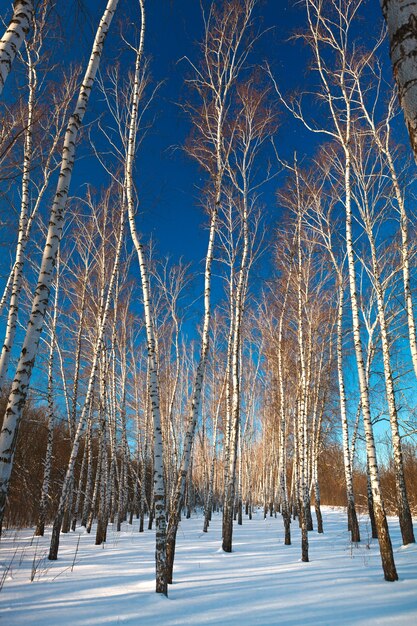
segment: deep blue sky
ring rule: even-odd
[[[178,105],[184,97],[184,79],[188,70],[187,63],[179,60],[186,55],[194,60],[198,58],[197,42],[201,40],[203,33],[203,23],[199,0],[146,0],[147,12],[147,26],[145,52],[151,59],[151,69],[155,82],[164,81],[153,104],[152,115],[155,121],[138,154],[137,163],[137,181],[141,213],[138,219],[138,227],[147,237],[152,236],[157,243],[159,256],[171,255],[175,261],[182,256],[201,270],[207,244],[206,218],[199,204],[199,189],[204,185],[205,175],[181,149],[190,130],[189,122]],[[295,89],[309,89],[314,76],[308,69],[308,50],[299,42],[288,41],[296,30],[305,28],[305,11],[302,2],[297,4],[294,0],[260,0],[256,10],[264,28],[269,30],[258,43],[252,61],[258,65],[268,61],[283,92],[288,93]],[[60,15],[67,46],[61,43],[55,53],[56,68],[53,73],[57,76],[76,62],[81,62],[85,69],[95,31],[106,0],[74,0],[64,5],[58,2],[57,10],[68,12]],[[121,0],[105,48],[102,65],[102,71],[114,60],[119,59],[126,69],[130,69],[135,61],[133,53],[120,52],[125,47],[120,37],[122,25],[129,39],[138,25],[139,8],[136,0]],[[295,150],[299,160],[312,155],[320,138],[312,135],[283,111],[276,143],[281,157],[291,159]],[[80,143],[70,194],[83,195],[83,184],[92,183],[97,187],[107,184],[108,180],[89,149],[87,141]],[[362,21],[357,27],[370,38],[375,38],[381,30],[382,22],[379,0],[369,0],[363,4]],[[283,181],[281,175],[264,188],[261,200],[265,206],[265,221],[270,226],[269,234],[273,233],[272,226],[279,221],[280,213],[276,199],[276,190]],[[88,126],[103,112],[102,98],[95,88],[85,120]],[[378,52],[390,73],[387,45]],[[267,255],[260,270],[265,274],[270,267]],[[403,129],[402,119],[398,118],[398,128]],[[257,288],[263,284],[255,279],[253,283]],[[74,6],[80,7],[77,15],[73,15]],[[196,290],[201,293],[201,277]],[[8,265],[9,261],[4,254],[3,263]],[[202,0],[206,7],[210,0]],[[7,100],[8,88],[4,93]]]
[[[153,106],[154,124],[138,155],[137,168],[142,215],[137,225],[147,234],[152,234],[162,256],[169,254],[176,258],[183,256],[187,260],[198,261],[204,257],[206,244],[206,234],[203,227],[205,220],[202,210],[198,205],[199,189],[204,183],[204,173],[180,150],[189,132],[189,124],[178,104],[184,97],[184,78],[188,71],[187,63],[179,60],[185,56],[196,60],[198,53],[196,42],[202,38],[203,25],[199,0],[158,0],[147,3],[147,25],[145,49],[151,60],[151,70],[155,81],[164,81]],[[308,53],[300,42],[289,42],[291,35],[305,24],[304,7],[291,0],[265,0],[260,2],[256,11],[264,28],[271,29],[261,39],[252,58],[257,65],[268,59],[283,92],[309,85]],[[314,150],[313,136],[284,114],[276,142],[283,158],[290,158],[295,149],[300,158]],[[105,3],[87,0],[72,27],[76,54],[86,57],[91,46],[92,34]],[[127,21],[130,37],[139,12],[136,0],[121,0],[109,40],[106,44],[105,62],[117,57],[121,44],[119,35],[121,22]],[[280,182],[278,178],[264,189],[262,201],[267,205],[267,221],[273,223],[279,216],[274,193]],[[371,0],[365,4],[367,26],[371,32],[379,32],[381,17],[378,0]],[[87,169],[96,171],[96,166],[91,163],[88,168],[78,166],[71,191],[76,192]],[[100,104],[96,93],[87,121],[100,113]],[[122,57],[122,63],[133,62],[133,54]],[[96,182],[100,181],[100,172],[97,168]]]

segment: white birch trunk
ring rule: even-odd
[[[398,579],[393,556],[392,546],[382,499],[371,415],[369,390],[364,361],[359,315],[358,297],[356,283],[356,272],[352,233],[351,178],[351,163],[350,144],[353,139],[351,135],[352,128],[351,107],[353,88],[348,86],[346,82],[349,78],[347,71],[348,63],[348,30],[354,13],[346,14],[346,21],[338,24],[325,15],[323,4],[317,5],[310,0],[306,0],[306,6],[310,32],[312,36],[312,47],[322,85],[322,93],[327,102],[334,129],[333,131],[323,131],[335,138],[339,143],[344,152],[344,196],[346,227],[346,238],[353,334],[365,434],[367,457],[369,464],[370,477],[374,499],[375,516],[378,529],[378,537],[385,580],[393,581]],[[337,40],[341,42],[339,47],[335,51],[337,58],[338,70],[336,74],[338,92],[334,94],[332,85],[329,81],[331,70],[322,60],[321,47],[327,40],[322,33],[326,28],[331,31],[335,29]],[[343,114],[339,113],[341,101],[344,106]],[[339,5],[341,11],[345,10]]]
[[[390,46],[390,53],[394,77],[397,83],[399,99],[403,111],[412,149],[417,161],[417,35],[417,0],[381,0],[382,11],[387,24]]]
[[[352,542],[360,542],[360,532],[356,512],[353,488],[352,469],[351,459],[349,449],[349,434],[347,414],[347,406],[343,367],[343,316],[344,294],[343,279],[341,275],[339,278],[339,295],[337,325],[337,364],[339,391],[340,412],[342,429],[342,439],[345,479],[348,510],[348,526],[351,532],[351,536]]]
[[[14,0],[13,5],[13,16],[0,42],[0,94],[1,94],[15,58],[27,35],[30,29],[33,17],[33,3],[29,0]]]
[[[226,375],[224,379],[221,392],[218,401],[214,419],[213,430],[212,449],[212,453],[209,477],[209,482],[204,521],[203,532],[207,532],[211,518],[211,514],[213,502],[213,493],[215,469],[217,439],[218,423],[224,391],[226,386]]]
[[[48,379],[47,402],[48,428],[47,445],[44,462],[44,473],[39,506],[38,520],[35,532],[35,536],[43,536],[45,524],[49,492],[52,464],[52,452],[55,421],[54,392],[54,357],[56,338],[57,314],[59,289],[60,267],[59,250],[57,256],[56,273],[55,292],[51,330],[50,346],[48,364]]]
[[[307,510],[310,506],[309,491],[308,486],[306,469],[307,465],[306,410],[307,380],[306,371],[303,320],[302,281],[301,225],[301,204],[298,171],[295,163],[295,169],[297,192],[297,209],[298,213],[297,228],[297,304],[298,308],[297,331],[300,371],[298,414],[297,427],[298,432],[297,447],[299,486],[299,510],[301,529],[301,559],[304,563],[309,561],[308,550],[308,537],[307,533],[308,515]]]
[[[87,471],[86,482],[84,493],[84,499],[81,520],[81,526],[87,527],[88,519],[91,508],[93,485],[93,446],[92,435],[91,414],[92,406],[90,403],[90,412],[86,436],[86,446],[88,449]]]
[[[233,512],[235,489],[236,467],[240,426],[240,365],[241,331],[247,279],[249,248],[248,207],[247,187],[245,179],[243,193],[243,214],[242,218],[243,236],[243,248],[235,297],[235,303],[233,315],[233,334],[231,370],[232,378],[232,402],[231,425],[231,441],[229,449],[229,470],[227,478],[228,482],[225,486],[225,493],[222,548],[226,552],[232,552]]]
[[[407,494],[404,471],[402,448],[398,422],[398,413],[393,380],[387,322],[385,312],[385,295],[381,280],[380,271],[374,237],[370,223],[366,219],[366,230],[370,244],[373,270],[373,282],[377,297],[378,317],[380,329],[385,383],[392,438],[395,474],[396,493],[399,519],[403,543],[405,545],[415,542],[412,519]]]
[[[379,133],[372,116],[368,110],[360,82],[358,80],[358,87],[359,99],[364,116],[370,128],[377,147],[386,158],[393,187],[400,215],[401,249],[403,282],[405,305],[406,310],[410,349],[414,371],[417,378],[417,341],[413,302],[410,284],[410,262],[409,239],[408,217],[405,205],[405,199],[400,187],[394,160],[390,145],[390,125],[389,121],[391,114],[391,102],[389,105],[385,124],[386,130],[385,141],[382,141]]]
[[[83,493],[86,494],[87,488],[88,469],[89,455],[89,448],[88,444],[90,435],[91,425],[89,421],[87,428],[85,439],[84,449],[80,471],[77,493],[71,525],[71,530],[75,531],[80,509],[81,500]],[[83,484],[85,480],[86,486],[83,492]],[[87,469],[87,475],[85,478],[86,471]]]
[[[65,136],[60,174],[52,207],[47,236],[37,286],[35,292],[28,326],[7,407],[0,436],[0,525],[3,518],[10,479],[18,431],[24,405],[28,391],[33,368],[38,350],[39,340],[48,303],[57,252],[62,233],[67,198],[75,159],[77,135],[82,123],[87,107],[91,91],[98,68],[105,39],[119,0],[109,0],[96,34],[91,55],[78,98],[74,112],[70,119]]]
[[[133,167],[136,145],[138,110],[141,90],[140,75],[145,33],[145,14],[143,0],[139,0],[141,12],[141,27],[140,44],[137,52],[133,82],[131,106],[129,114],[129,130],[125,170],[125,190],[131,236],[138,255],[142,287],[148,353],[149,381],[149,396],[153,421],[154,443],[154,493],[156,532],[156,592],[167,596],[166,563],[166,530],[164,473],[163,458],[163,446],[158,379],[158,372],[155,335],[152,318],[149,274],[142,244],[137,233],[135,218],[135,204],[133,186]]]
[[[11,294],[8,311],[5,336],[0,356],[0,392],[3,388],[4,382],[7,375],[11,351],[14,343],[18,318],[18,303],[22,285],[25,247],[27,242],[27,233],[29,217],[30,185],[30,175],[32,159],[32,131],[35,97],[37,82],[37,76],[30,51],[28,49],[28,86],[29,90],[28,103],[27,125],[25,132],[22,184],[21,209],[19,223],[15,262],[10,277],[12,277],[11,286]]]
[[[398,579],[393,554],[386,516],[382,499],[377,461],[370,406],[369,390],[364,360],[359,317],[358,297],[356,289],[356,274],[352,235],[351,187],[350,188],[351,165],[349,148],[345,146],[345,200],[346,222],[346,240],[349,275],[354,343],[360,390],[361,402],[365,433],[367,457],[369,464],[369,471],[373,497],[374,508],[384,576],[387,581],[394,581]],[[349,146],[349,137],[346,137],[346,146]]]
[[[103,344],[104,335],[110,310],[111,300],[119,266],[123,240],[123,235],[125,224],[125,217],[123,209],[120,216],[120,224],[116,246],[114,263],[108,287],[107,295],[100,309],[98,317],[98,329],[92,356],[92,364],[88,381],[86,393],[83,406],[74,435],[72,448],[63,484],[62,491],[53,527],[50,550],[48,557],[49,560],[56,560],[58,555],[59,539],[66,505],[68,501],[68,497],[71,489],[75,463],[77,458],[80,441],[83,433],[87,415],[93,398],[96,376]]]
[[[185,493],[186,480],[190,462],[195,430],[200,409],[203,384],[209,345],[211,278],[211,268],[214,255],[214,244],[217,220],[217,205],[212,212],[210,225],[209,240],[206,258],[205,271],[204,302],[204,317],[200,358],[196,371],[189,419],[184,444],[184,449],[176,489],[171,503],[167,541],[167,573],[168,583],[172,582],[173,567],[175,552],[175,544],[180,512],[182,506]]]

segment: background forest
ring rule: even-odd
[[[4,528],[35,526],[37,536],[53,524],[49,560],[57,560],[60,535],[84,525],[97,545],[105,542],[108,524],[140,519],[140,532],[156,525],[156,589],[164,594],[172,580],[177,530],[181,517],[201,509],[207,533],[213,511],[223,512],[222,550],[232,552],[234,519],[240,525],[260,505],[267,515],[283,514],[286,544],[291,543],[291,519],[298,519],[302,533],[302,561],[308,561],[308,531],[324,532],[320,504],[344,505],[353,543],[361,540],[356,513],[366,508],[379,543],[385,580],[398,578],[385,513],[399,516],[403,545],[415,543],[411,514],[417,515],[417,386],[415,166],[394,84],[383,18],[378,3],[364,0],[305,0],[299,4],[238,0],[191,2],[70,2],[64,9],[54,0],[18,1],[3,10],[6,33],[1,42],[0,213],[2,236],[0,312],[3,345],[0,356],[1,419],[0,454],[0,516]]]

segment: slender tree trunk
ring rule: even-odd
[[[365,431],[366,447],[374,507],[375,517],[384,576],[387,581],[394,581],[398,579],[394,559],[391,541],[384,507],[381,492],[372,422],[370,408],[369,391],[363,354],[362,340],[360,330],[358,299],[356,288],[356,274],[352,235],[351,189],[350,184],[351,168],[349,147],[345,147],[345,199],[346,221],[346,239],[349,274],[349,281],[351,298],[352,320],[355,350],[359,381],[362,410]],[[345,145],[349,146],[348,138]]]
[[[90,512],[91,506],[93,487],[93,442],[92,435],[91,414],[90,412],[89,425],[87,430],[86,445],[88,449],[88,461],[86,482],[82,514],[81,522],[81,526],[87,527],[88,517]],[[90,407],[90,411],[92,410]]]
[[[233,508],[235,492],[236,469],[238,445],[240,430],[240,367],[241,333],[243,311],[246,292],[249,249],[248,206],[248,194],[245,180],[243,195],[243,214],[242,218],[243,236],[243,248],[238,281],[236,291],[233,318],[233,336],[231,369],[232,383],[231,444],[229,448],[229,470],[225,487],[225,496],[223,518],[223,536],[222,547],[225,552],[232,552],[233,518]]]
[[[216,455],[217,437],[218,421],[221,408],[221,404],[226,384],[226,377],[225,377],[217,405],[214,421],[213,428],[212,453],[210,471],[208,493],[207,497],[204,521],[203,532],[208,532],[209,521],[211,520],[211,514],[213,503],[213,492],[215,471]]]
[[[75,531],[80,509],[81,500],[83,492],[83,487],[87,465],[88,453],[88,443],[90,427],[88,425],[85,441],[81,466],[80,471],[80,475],[78,483],[77,495],[72,518],[71,527],[72,531]]]
[[[417,67],[415,61],[417,50],[417,31],[416,27],[417,17],[417,0],[380,0],[384,17],[387,24],[390,46],[390,53],[394,77],[397,83],[399,99],[403,111],[412,149],[417,161]]]
[[[347,500],[348,516],[348,526],[351,533],[351,540],[356,543],[360,541],[360,532],[357,518],[353,488],[352,469],[349,448],[349,436],[347,415],[345,386],[343,368],[343,315],[344,293],[343,280],[341,276],[339,278],[339,295],[337,325],[337,360],[340,408],[342,431],[342,439],[345,479]]]
[[[133,164],[135,155],[138,113],[138,109],[141,91],[140,86],[140,72],[144,41],[145,25],[145,14],[143,0],[139,0],[141,12],[141,30],[140,45],[137,51],[131,107],[129,114],[129,132],[125,171],[125,189],[131,235],[138,257],[142,286],[147,341],[149,372],[149,395],[153,420],[154,438],[154,499],[156,526],[156,592],[167,596],[166,557],[166,530],[165,497],[163,454],[163,442],[160,409],[160,400],[157,365],[155,335],[152,319],[149,274],[142,244],[137,233],[135,221],[135,203],[133,189]]]
[[[1,94],[15,58],[29,31],[32,23],[33,15],[33,3],[29,0],[14,0],[13,5],[13,15],[0,42],[0,94]]]
[[[38,520],[35,532],[35,536],[43,536],[49,495],[49,491],[52,463],[52,456],[53,440],[55,421],[54,392],[54,356],[56,337],[57,311],[59,290],[60,264],[59,253],[58,251],[57,260],[55,291],[51,332],[48,366],[48,387],[47,398],[48,432],[47,445],[44,462],[44,472],[39,509]]]
[[[121,211],[120,218],[120,223],[115,253],[114,264],[111,274],[106,297],[102,300],[98,317],[99,322],[99,326],[93,352],[93,357],[91,369],[87,385],[87,389],[83,407],[80,415],[75,433],[71,452],[62,489],[61,496],[53,527],[50,549],[48,559],[53,560],[57,559],[59,545],[59,540],[65,509],[68,503],[68,497],[71,491],[73,479],[75,462],[77,458],[80,441],[83,433],[87,415],[93,397],[99,360],[102,352],[104,335],[107,324],[110,308],[111,300],[118,272],[122,247],[125,224],[125,216],[124,211]]]
[[[194,435],[200,408],[202,391],[209,344],[210,304],[211,280],[211,269],[214,253],[214,243],[217,219],[217,207],[212,212],[208,248],[206,257],[204,297],[204,317],[201,348],[200,361],[197,367],[192,398],[191,408],[187,430],[185,437],[184,448],[176,489],[172,500],[168,525],[167,542],[167,582],[172,584],[173,568],[175,553],[175,546],[181,508],[183,503],[187,475],[191,457],[191,451],[194,439]]]
[[[75,159],[76,141],[87,107],[91,91],[99,64],[104,43],[111,21],[119,0],[109,0],[95,37],[92,53],[80,91],[74,113],[70,119],[65,136],[61,168],[49,223],[48,232],[44,249],[38,281],[33,300],[31,313],[7,407],[0,436],[0,526],[3,519],[17,438],[23,407],[26,400],[38,348],[40,335],[49,301],[49,294],[54,272],[58,248],[62,233],[66,203]]]
[[[3,389],[4,381],[7,375],[11,351],[13,347],[18,321],[18,307],[23,278],[23,270],[27,238],[26,233],[28,225],[30,204],[30,177],[33,146],[32,147],[33,122],[37,76],[30,51],[28,53],[28,86],[29,90],[28,103],[27,126],[25,130],[21,206],[19,222],[18,239],[11,288],[11,295],[8,310],[5,336],[0,356],[0,390]],[[0,77],[1,75],[1,60],[0,62]]]
[[[101,448],[100,446],[97,457],[97,464],[95,476],[94,487],[93,493],[91,501],[91,505],[86,526],[86,532],[90,534],[96,511],[97,500],[99,492],[101,477],[101,464],[102,456],[100,452]]]
[[[407,494],[405,479],[402,448],[398,422],[398,415],[391,364],[390,349],[387,324],[385,312],[384,292],[381,281],[380,272],[373,232],[370,224],[367,219],[366,228],[371,249],[373,272],[373,282],[377,297],[378,317],[381,334],[381,341],[386,392],[393,446],[397,505],[403,544],[415,543],[412,519]]]

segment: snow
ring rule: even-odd
[[[383,578],[377,542],[370,539],[368,517],[360,517],[362,543],[351,546],[346,528],[346,513],[341,509],[323,507],[324,535],[309,532],[310,563],[300,561],[300,535],[297,523],[292,523],[292,546],[283,546],[283,524],[280,516],[264,519],[261,511],[256,512],[252,521],[244,519],[243,526],[234,526],[234,551],[228,555],[221,551],[221,517],[214,516],[208,534],[202,533],[202,516],[182,521],[178,534],[174,582],[169,588],[169,599],[154,593],[154,531],[139,533],[137,520],[132,527],[124,523],[121,533],[109,526],[107,544],[95,547],[93,531],[90,536],[81,528],[67,535],[62,535],[58,561],[50,562],[46,559],[50,537],[50,528],[42,539],[33,537],[33,529],[19,531],[7,530],[1,540],[0,563],[5,581],[0,596],[0,625],[89,626],[105,624],[180,625],[291,625],[308,623],[314,625],[417,625],[417,545],[402,547],[398,523],[393,517],[389,521],[400,581],[388,584]]]

